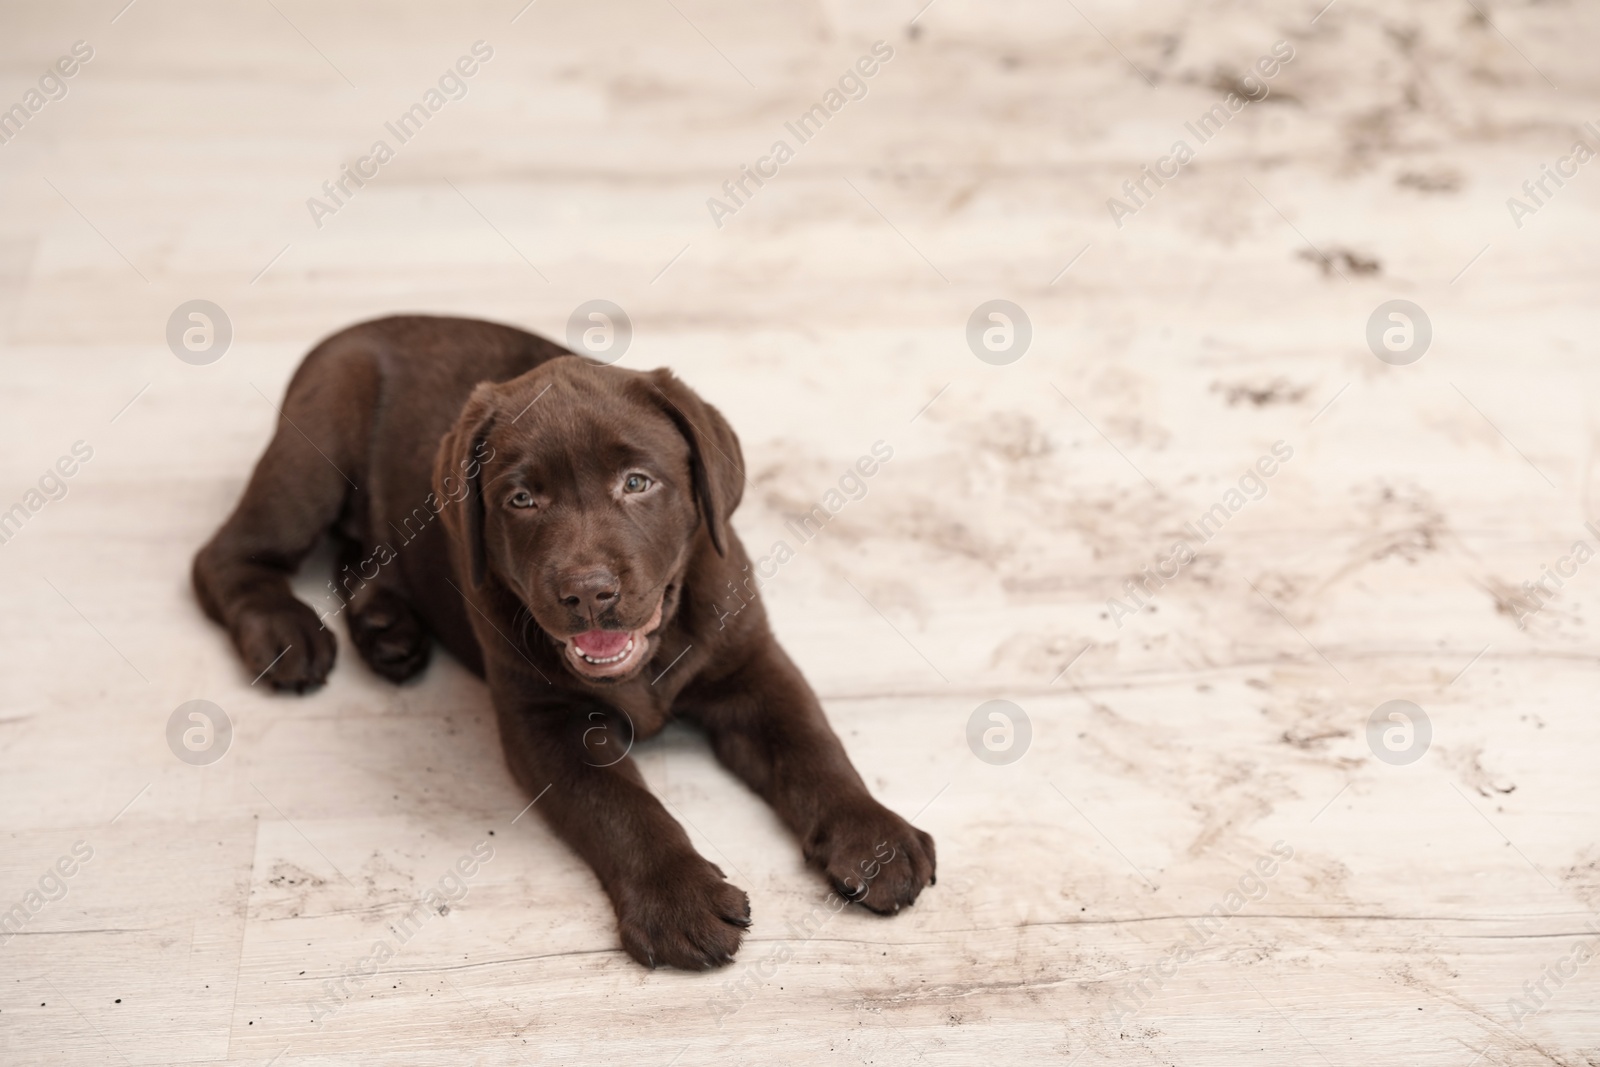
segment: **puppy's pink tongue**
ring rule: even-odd
[[[575,635],[572,639],[574,646],[583,654],[594,659],[607,659],[620,653],[627,645],[632,636],[628,631],[605,630],[596,629]]]

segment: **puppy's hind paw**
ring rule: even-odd
[[[431,635],[422,619],[406,600],[389,590],[380,590],[368,603],[352,611],[348,618],[349,634],[360,656],[376,673],[395,683],[401,683],[419,674],[427,666],[432,646]]]

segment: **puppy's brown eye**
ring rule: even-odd
[[[531,508],[535,506],[535,501],[531,494],[526,489],[518,489],[507,499],[507,506],[519,509]]]
[[[627,476],[623,488],[625,493],[640,493],[649,488],[653,483],[649,478],[641,474],[635,473]]]

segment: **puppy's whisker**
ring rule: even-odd
[[[513,623],[523,647],[531,649],[528,637],[528,630],[534,621],[531,610],[524,604],[514,616]],[[520,618],[520,626],[517,624]]]

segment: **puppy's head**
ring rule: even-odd
[[[729,541],[728,518],[742,497],[743,463],[737,439],[721,415],[664,369],[645,373],[595,365],[561,356],[508,383],[481,383],[471,395],[451,432],[441,441],[433,482],[458,554],[475,588],[498,583],[525,605],[536,624],[562,646],[566,668],[589,682],[617,682],[635,676],[653,655],[654,634],[675,609],[692,553],[705,548],[725,555]]]

